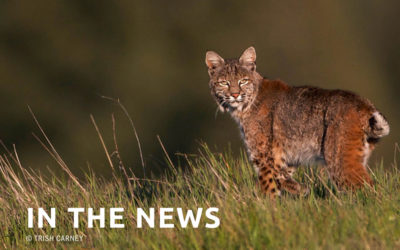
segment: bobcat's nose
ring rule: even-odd
[[[232,93],[231,95],[236,99],[239,95],[239,93]]]

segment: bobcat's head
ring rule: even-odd
[[[262,78],[260,74],[256,72],[256,53],[254,47],[250,47],[245,50],[239,59],[229,59],[225,60],[214,51],[208,51],[206,54],[206,60],[205,60],[210,78],[209,87],[210,85],[211,92],[220,108],[222,112],[226,110],[231,111],[244,111],[253,101],[257,94],[259,82]]]

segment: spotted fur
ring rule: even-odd
[[[340,90],[327,90],[308,86],[298,87],[292,87],[279,80],[270,80],[262,77],[256,70],[256,55],[255,48],[251,47],[244,51],[239,59],[224,59],[215,52],[209,51],[206,55],[206,62],[210,79],[209,84],[211,92],[221,110],[229,112],[239,125],[249,156],[257,171],[259,183],[262,191],[273,198],[285,190],[291,193],[299,194],[307,190],[292,178],[292,174],[299,165],[321,160],[327,168],[331,178],[339,188],[358,188],[365,184],[373,185],[366,168],[368,159],[378,140],[389,133],[389,126],[387,120],[373,105],[370,101],[351,92]]]

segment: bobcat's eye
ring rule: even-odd
[[[219,85],[224,87],[229,86],[230,82],[229,84],[229,81],[219,81],[218,83]]]
[[[238,82],[240,86],[247,84],[249,81],[249,79],[245,78],[238,81]]]

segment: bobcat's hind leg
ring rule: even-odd
[[[349,139],[348,142],[344,145],[344,149],[342,153],[342,172],[343,170],[342,179],[343,185],[347,187],[354,188],[359,188],[367,184],[371,186],[374,185],[367,171],[366,164],[364,166],[364,153],[366,150],[364,143],[360,143],[361,139],[356,140],[356,138]]]
[[[345,123],[335,126],[329,126],[326,133],[325,152],[325,160],[331,177],[340,189],[345,188],[356,189],[362,187],[366,184],[372,186],[373,184],[366,167],[366,161],[372,149],[369,145],[366,139],[366,136],[360,124],[360,119],[358,113],[350,110],[344,118]]]

